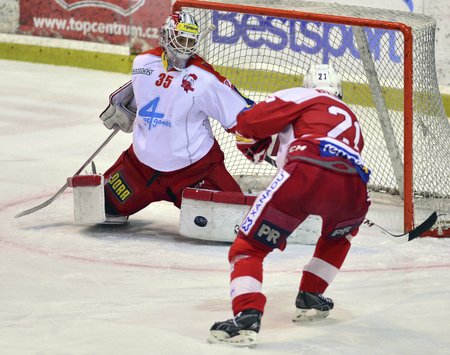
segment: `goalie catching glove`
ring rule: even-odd
[[[117,126],[123,131],[129,133],[133,131],[133,125],[137,109],[132,86],[131,81],[128,82],[110,95],[108,107],[101,113],[100,117],[104,124],[109,129],[113,129]]]
[[[265,158],[272,142],[272,137],[270,136],[266,138],[259,140],[255,140],[250,138],[246,138],[237,134],[236,135],[236,144],[238,149],[243,153],[246,158],[255,163],[261,163]]]

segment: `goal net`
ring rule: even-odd
[[[175,2],[174,10],[183,9],[193,14],[203,29],[211,24],[216,27],[203,42],[199,54],[225,76],[246,96],[257,102],[262,101],[269,93],[289,87],[302,86],[303,76],[312,63],[332,63],[343,78],[343,99],[355,112],[361,124],[365,140],[364,159],[372,171],[369,190],[401,196],[404,209],[404,228],[408,230],[421,223],[433,211],[443,214],[450,213],[450,126],[442,104],[436,75],[434,51],[436,22],[433,18],[423,15],[397,11],[289,0],[230,0],[226,2],[185,0]],[[215,134],[225,154],[227,167],[240,181],[249,180],[255,183],[252,189],[263,188],[277,170],[266,163],[256,165],[245,159],[235,146],[234,137],[215,125]],[[430,236],[450,235],[450,216],[441,215]]]

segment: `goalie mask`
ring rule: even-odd
[[[342,98],[341,76],[335,71],[333,65],[329,64],[314,64],[310,66],[304,78],[303,85],[306,88],[312,88],[316,89],[323,90],[337,97]]]
[[[186,12],[180,11],[175,12],[167,18],[165,23],[160,29],[160,33],[159,44],[164,48],[168,65],[180,71],[185,68],[188,61],[196,52],[198,47],[200,34],[198,25],[193,16]]]

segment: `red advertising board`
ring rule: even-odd
[[[20,23],[19,32],[23,34],[71,39],[105,43],[129,45],[132,51],[136,53],[158,45],[158,29],[171,11],[171,0],[107,0],[103,1],[79,0],[20,0]]]

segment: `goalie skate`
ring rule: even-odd
[[[259,331],[262,313],[255,310],[247,310],[242,312],[233,319],[231,319],[221,322],[216,322],[211,328],[208,342],[213,343],[226,344],[238,347],[253,347],[257,345],[257,335]]]
[[[293,322],[305,322],[314,321],[326,318],[329,314],[329,310],[333,309],[334,305],[333,301],[329,298],[324,297],[321,293],[312,293],[308,292],[300,291],[297,296],[296,301],[296,306],[297,308],[293,318]]]

